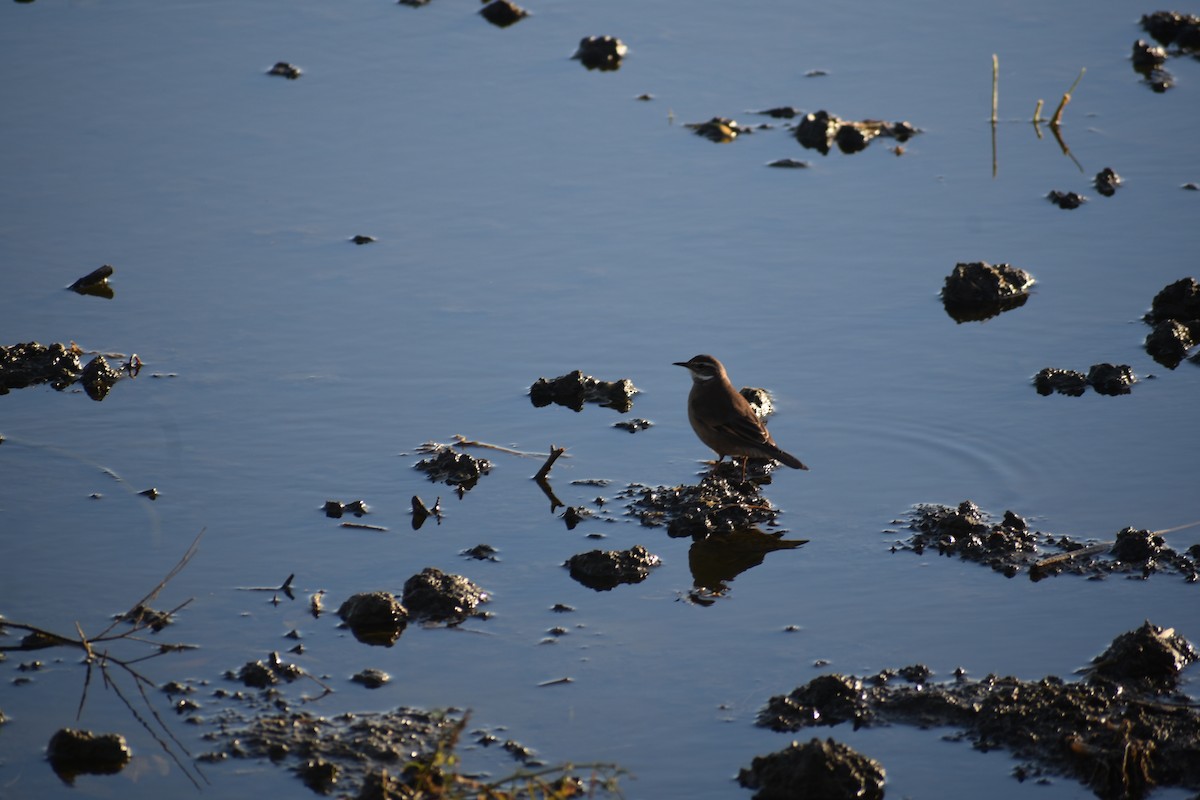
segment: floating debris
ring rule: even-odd
[[[541,377],[531,385],[529,393],[532,404],[536,407],[543,407],[553,403],[565,406],[577,412],[582,411],[585,402],[594,403],[625,413],[632,408],[633,396],[640,392],[628,378],[615,381],[603,381],[591,376],[584,375],[579,369],[551,380]]]
[[[490,600],[488,593],[464,577],[445,573],[436,568],[427,567],[420,573],[411,577],[405,582],[403,592],[403,603],[412,618],[455,626],[475,615],[477,606]]]
[[[267,74],[273,76],[280,76],[292,80],[298,79],[302,75],[302,70],[298,67],[287,62],[276,62],[268,71]]]
[[[753,129],[741,126],[734,120],[721,117],[714,117],[704,123],[688,123],[684,125],[696,134],[717,143],[728,143],[734,141],[740,134],[751,133]]]
[[[471,548],[461,551],[461,555],[477,560],[496,562],[500,560],[496,557],[497,549],[490,545],[483,543]]]
[[[791,119],[804,113],[802,110],[789,106],[782,106],[763,110],[751,112],[755,114],[768,116],[777,119]]]
[[[789,158],[783,158],[768,163],[767,166],[776,168],[795,169],[802,169],[807,168],[811,165],[805,161]]]
[[[105,264],[88,274],[78,279],[67,288],[77,293],[83,295],[99,296],[107,299],[111,299],[116,295],[108,282],[108,278],[114,273],[114,269],[111,265]]]
[[[1098,172],[1093,181],[1098,192],[1105,197],[1110,197],[1114,195],[1117,189],[1122,184],[1122,179],[1115,171],[1107,167]]]
[[[573,556],[563,564],[569,569],[571,577],[583,585],[598,591],[610,590],[621,584],[635,584],[644,581],[652,568],[659,566],[661,562],[658,556],[651,554],[643,545],[636,545],[628,550],[622,551],[607,551],[595,550]]]
[[[101,401],[106,398],[114,385],[122,378],[122,374],[111,367],[103,355],[96,355],[84,368],[79,380],[87,395],[94,401]]]
[[[948,315],[959,323],[985,320],[1024,305],[1027,301],[1031,290],[1036,281],[1027,271],[1004,263],[993,265],[986,262],[959,263],[945,280],[941,295],[944,307]]]
[[[478,12],[490,23],[501,28],[509,27],[529,15],[528,11],[507,0],[494,0]]]
[[[794,131],[795,139],[806,148],[816,150],[826,156],[835,142],[842,153],[851,154],[864,150],[873,138],[889,137],[903,142],[920,132],[908,122],[893,123],[877,120],[850,121],[844,120],[823,110],[804,115]]]
[[[116,733],[100,734],[63,727],[52,736],[47,747],[47,757],[54,772],[68,785],[73,785],[76,777],[81,774],[109,775],[118,773],[130,762],[132,755],[124,737]]]
[[[629,420],[614,422],[612,426],[624,430],[632,434],[642,430],[646,430],[653,426],[653,423],[648,420],[641,418],[637,418]]]
[[[373,668],[367,668],[357,673],[351,677],[351,681],[362,685],[369,689],[374,689],[379,688],[391,681],[391,676],[384,671]]]
[[[57,342],[47,346],[34,341],[10,346],[0,346],[0,395],[6,394],[13,389],[25,388],[32,385],[47,383],[60,392],[78,379],[83,370],[79,357],[82,351],[73,344],[69,346]]]
[[[1051,190],[1047,196],[1048,199],[1062,209],[1069,210],[1078,208],[1083,204],[1087,202],[1087,198],[1073,191],[1064,192],[1056,190]]]
[[[345,503],[335,500],[329,500],[324,503],[323,510],[327,517],[332,518],[340,518],[346,514],[352,514],[357,517],[361,517],[369,513],[369,508],[362,499]]]
[[[588,70],[613,71],[619,69],[621,62],[628,52],[628,48],[621,40],[611,36],[591,36],[582,38],[576,51],[570,58],[579,60]]]
[[[356,245],[364,245],[376,242],[377,238],[367,235],[360,235],[362,234],[353,236],[350,240],[352,242]]]
[[[354,594],[338,608],[337,614],[351,631],[355,638],[365,644],[391,646],[397,641],[407,625],[409,617],[407,609],[389,592],[381,591]]]
[[[1111,396],[1128,395],[1137,379],[1130,365],[1115,365],[1108,363],[1100,363],[1092,366],[1086,376],[1081,372],[1048,367],[1041,370],[1034,378],[1034,385],[1039,394],[1046,395],[1057,393],[1072,396],[1081,396],[1089,385],[1098,393]]]
[[[1151,311],[1145,315],[1144,320],[1155,327],[1145,339],[1145,348],[1155,361],[1173,370],[1187,355],[1188,350],[1200,342],[1200,283],[1188,276],[1165,287],[1153,298]]]
[[[480,478],[490,472],[492,465],[487,459],[476,458],[468,454],[456,451],[449,445],[428,443],[420,448],[420,452],[433,453],[433,457],[419,461],[414,468],[426,473],[431,481],[444,483],[457,489],[460,496],[475,486]]]
[[[815,738],[804,744],[793,742],[786,749],[764,756],[755,756],[749,768],[740,769],[737,780],[743,788],[760,790],[754,795],[755,800],[775,800],[783,798],[821,798],[825,800],[883,800],[886,775],[884,768],[876,761],[833,739],[822,740]]]

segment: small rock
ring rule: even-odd
[[[1098,192],[1103,196],[1110,197],[1114,195],[1117,189],[1121,185],[1122,180],[1118,174],[1110,168],[1105,167],[1094,177],[1094,184]]]
[[[595,550],[573,556],[564,564],[570,571],[571,576],[583,585],[598,591],[609,590],[622,583],[640,583],[649,575],[650,569],[660,565],[662,561],[639,544],[625,551],[607,551]]]
[[[1115,365],[1107,363],[1093,365],[1090,369],[1086,381],[1099,393],[1112,396],[1129,394],[1136,379],[1131,367],[1127,365]]]
[[[354,594],[339,607],[337,613],[358,640],[368,644],[377,645],[392,646],[402,633],[407,625],[409,614],[406,608],[391,593],[383,591]]]
[[[88,396],[95,401],[102,401],[121,377],[121,373],[113,369],[102,355],[97,355],[85,366],[79,380]]]
[[[1070,396],[1082,396],[1088,384],[1088,377],[1080,372],[1047,367],[1041,370],[1034,379],[1035,386],[1039,394],[1048,395],[1055,392]]]
[[[436,568],[427,567],[420,573],[409,578],[405,583],[403,593],[403,602],[412,617],[435,622],[444,622],[451,625],[460,623],[475,613],[477,606],[489,600],[488,593],[464,577],[445,573]]]

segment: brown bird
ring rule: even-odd
[[[722,364],[714,356],[701,354],[685,362],[673,362],[688,369],[694,382],[688,398],[688,418],[697,436],[723,459],[726,455],[743,458],[743,481],[749,457],[773,459],[795,469],[809,469],[800,460],[778,447],[749,403],[732,385]]]

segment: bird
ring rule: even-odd
[[[742,480],[745,480],[747,462],[750,457],[773,459],[795,469],[808,470],[807,466],[797,458],[779,448],[747,400],[733,386],[722,363],[711,355],[700,354],[685,362],[672,362],[690,371],[693,382],[688,398],[688,418],[693,429],[700,440],[719,455],[722,461],[726,455],[743,458]]]

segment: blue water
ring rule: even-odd
[[[0,5],[0,343],[76,341],[85,349],[139,355],[147,368],[100,403],[42,386],[0,397],[1,614],[57,630],[97,630],[154,586],[203,528],[200,552],[155,607],[195,599],[166,634],[201,647],[148,665],[153,680],[209,680],[304,635],[303,667],[336,687],[318,711],[456,705],[557,761],[617,761],[637,775],[624,783],[629,798],[749,796],[730,782],[740,766],[791,741],[751,724],[764,701],[829,669],[863,674],[920,660],[939,673],[1068,675],[1146,617],[1200,642],[1195,587],[1161,575],[1148,582],[1011,579],[934,556],[889,552],[891,522],[915,503],[973,500],[996,515],[1011,507],[1044,531],[1104,539],[1125,525],[1160,529],[1198,520],[1195,410],[1200,373],[1191,363],[1169,372],[1144,355],[1141,317],[1159,288],[1194,272],[1200,194],[1179,187],[1200,178],[1196,61],[1172,59],[1177,89],[1155,96],[1127,64],[1141,10],[1116,3],[1022,3],[968,11],[949,3],[802,8],[780,1],[724,8],[677,3],[546,4],[506,31],[488,26],[468,3],[439,0],[419,10],[393,4],[65,2]],[[629,483],[691,483],[708,454],[685,423],[686,373],[670,364],[704,351],[723,358],[735,383],[770,387],[780,407],[770,428],[812,471],[778,473],[768,492],[791,536],[812,540],[741,575],[711,608],[688,604],[687,542],[629,522],[589,522],[569,532],[530,479],[542,460],[493,452],[494,471],[461,501],[411,469],[419,443],[461,435],[530,452],[569,447],[550,477],[563,502],[584,505]],[[19,657],[0,663],[0,795],[158,797],[188,784],[116,702],[93,688],[80,725],[126,733],[138,755],[127,772],[63,789],[41,758],[51,732],[74,722],[83,672],[73,653],[50,653],[32,685],[12,686]],[[306,609],[306,594],[323,589],[332,607],[354,591],[399,588],[426,565],[466,575],[492,592],[494,618],[453,631],[411,629],[389,650],[369,649]],[[1080,786],[1017,784],[1007,753],[980,754],[916,729],[860,732],[822,729],[885,764],[891,797],[1087,797]],[[748,111],[780,105],[910,122],[923,130],[897,158],[882,140],[855,156],[804,151],[780,125],[717,146],[682,127],[718,115],[758,124]],[[957,261],[1012,262],[1039,280],[1027,305],[984,323],[954,324],[936,295]],[[633,412],[656,426],[633,436],[609,426],[621,416],[607,409],[532,408],[527,386],[574,369],[639,386]],[[665,562],[645,583],[598,594],[573,582],[560,564],[578,551],[642,543]],[[1101,361],[1130,364],[1143,381],[1127,397],[1039,397],[1029,381],[1045,365],[1084,370]],[[218,795],[297,789],[291,775],[251,762],[205,769]],[[631,49],[619,72],[589,72],[568,58],[583,35],[619,35]],[[345,530],[318,513],[324,500],[363,498],[386,533]],[[1040,97],[1048,115],[1084,66],[1061,132],[1071,154],[1029,120]],[[61,288],[105,262],[115,266],[113,301],[75,295]],[[442,499],[446,520],[412,533],[407,512],[411,495]],[[301,598],[278,606],[240,588],[278,585],[292,572]],[[1050,189],[1082,191],[1092,202],[1068,213],[1042,199]],[[993,176],[991,54],[1000,57],[1000,111]],[[1114,198],[1099,197],[1089,180],[1108,165],[1126,180]],[[397,678],[372,694],[347,681],[369,665]],[[500,549],[498,564],[463,560],[457,553],[484,541]],[[305,70],[296,82],[263,74],[280,59]],[[810,161],[806,171],[765,168],[783,156]],[[1196,528],[1170,535],[1180,548],[1200,540]],[[555,624],[571,630],[554,645],[541,642]],[[570,484],[581,478],[611,479],[608,489]]]

